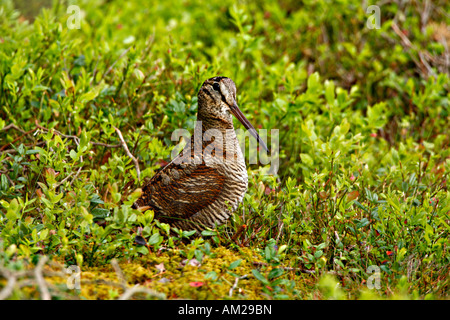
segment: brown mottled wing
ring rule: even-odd
[[[134,207],[138,208],[147,206],[154,210],[156,219],[167,222],[172,219],[188,219],[193,215],[214,202],[222,190],[224,183],[225,177],[218,173],[216,169],[208,166],[204,162],[198,165],[194,164],[182,165],[171,162],[154,176],[143,188],[143,193],[140,199],[137,200]]]

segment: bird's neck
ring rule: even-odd
[[[202,150],[209,149],[207,150],[215,149],[217,153],[219,151],[223,154],[233,155],[240,151],[240,147],[236,135],[233,124],[220,118],[202,118],[198,117],[193,138],[194,142],[198,145],[202,145]]]

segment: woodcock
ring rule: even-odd
[[[253,127],[240,110],[236,102],[236,85],[231,79],[224,77],[215,77],[205,81],[198,94],[198,107],[196,128],[190,142],[185,146],[184,150],[159,172],[154,175],[151,179],[142,189],[141,197],[133,204],[133,208],[143,211],[150,209],[154,211],[156,219],[183,230],[195,230],[199,232],[208,227],[213,228],[224,223],[237,208],[242,201],[248,185],[248,179],[245,161],[234,130],[232,114],[234,115],[257,140],[264,149],[268,151],[267,147]]]

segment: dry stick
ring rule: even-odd
[[[20,290],[22,287],[33,286],[39,287],[42,299],[52,299],[48,289],[49,288],[58,293],[58,295],[65,295],[67,299],[77,298],[63,292],[56,286],[50,283],[46,283],[43,276],[66,278],[66,273],[59,271],[43,270],[44,265],[48,262],[46,255],[40,259],[38,264],[34,270],[16,271],[9,270],[0,264],[0,274],[2,277],[7,279],[7,282],[0,292],[0,300],[7,299],[13,293],[14,289]],[[164,294],[144,287],[138,287],[138,285],[128,289],[125,282],[120,282],[122,283],[104,280],[81,280],[81,285],[90,284],[96,285],[100,284],[120,288],[125,291],[119,299],[123,300],[131,298],[136,293],[143,293],[159,299],[164,299],[166,298]],[[49,260],[49,265],[63,269],[59,264]],[[122,273],[116,261],[115,268],[116,272]],[[27,279],[17,280],[23,277],[35,277],[33,278],[25,278]]]
[[[401,38],[403,45],[404,48],[408,49],[412,48],[418,51],[418,54],[420,59],[421,65],[411,54],[411,58],[416,65],[422,70],[426,70],[427,72],[426,77],[430,74],[436,76],[436,75],[424,57],[424,54],[415,47],[411,42],[407,36],[403,33],[395,22],[393,22],[391,26],[394,32]]]
[[[234,289],[236,288],[239,280],[242,279],[246,278],[247,276],[246,274],[240,277],[236,277],[235,280],[234,284],[233,285],[231,289],[230,287],[229,296],[230,297],[232,297]]]
[[[125,56],[132,47],[131,46],[125,50],[114,62],[108,69],[106,72],[104,72],[99,82],[101,82],[105,76],[109,74],[112,70],[115,64],[124,56]]]
[[[17,153],[18,151],[14,149],[6,149],[8,150],[4,150],[0,152],[0,156],[2,154],[9,153],[14,154],[12,153]],[[43,141],[41,142],[40,142],[36,144],[27,145],[24,147],[31,147],[40,146],[46,143],[47,142]]]
[[[13,187],[15,187],[15,184],[9,176],[9,174],[5,174],[6,177]]]
[[[112,267],[113,267],[120,282],[124,289],[126,288],[127,283],[125,279],[125,277],[116,259],[112,259],[111,262]]]
[[[69,179],[74,173],[72,172],[70,172],[69,175],[59,182],[55,187],[55,189],[57,188]]]
[[[1,268],[0,271],[3,275],[5,277],[9,280],[8,281],[6,285],[0,293],[0,300],[4,300],[10,296],[11,295],[17,280],[16,275],[10,272],[5,268]]]
[[[13,141],[3,146],[0,150],[1,151],[2,151],[8,146],[16,142],[21,139],[26,135],[33,140],[34,140],[29,134],[34,131],[34,129],[27,132],[14,124],[15,123],[12,123],[8,125],[1,129],[1,131],[6,131],[10,129],[14,129],[22,133],[22,136],[21,136],[17,138]]]
[[[13,129],[14,129],[21,132],[23,134],[25,134],[25,131],[14,124],[12,123],[2,128],[2,131],[6,131],[12,128]]]
[[[43,267],[47,261],[48,260],[47,256],[42,256],[37,265],[34,271],[34,274],[40,290],[41,294],[43,300],[51,300],[51,296],[49,292],[44,278],[42,272]]]
[[[118,299],[119,300],[125,300],[129,299],[136,293],[137,293],[141,292],[159,299],[164,299],[166,298],[164,294],[144,287],[140,287],[138,283],[136,285],[126,290]]]
[[[78,146],[80,139],[80,138],[76,136],[72,135],[66,135],[57,130],[53,128],[53,132],[65,138],[69,138],[74,140]],[[36,127],[42,130],[49,131],[51,130],[40,125],[39,124],[36,119],[35,123]]]
[[[63,134],[57,130],[53,129],[55,133],[63,137],[67,138],[72,139],[78,144],[80,140],[80,138],[76,136],[72,135],[67,135]],[[121,144],[118,144],[114,145],[98,142],[89,141],[93,145],[102,146],[110,148],[117,148],[121,147]],[[47,131],[51,130],[50,129],[43,127],[37,124],[37,127],[40,129]]]
[[[165,295],[156,291],[143,287],[139,287],[139,284],[137,284],[131,288],[127,288],[127,283],[124,275],[116,259],[111,260],[111,264],[113,267],[120,282],[120,286],[123,288],[124,292],[118,299],[119,300],[127,300],[129,299],[136,293],[142,292],[160,299],[165,299]]]
[[[284,221],[281,220],[281,227],[280,224],[280,217],[282,216],[284,208],[284,204],[283,204],[280,210],[280,213],[278,217],[278,223],[279,229],[278,234],[276,240],[278,242],[284,226]]]
[[[21,139],[25,136],[33,132],[35,130],[33,129],[29,131],[22,134],[22,135],[15,139],[11,142],[6,144],[0,148],[0,151],[2,151],[8,147],[9,145],[13,144]]]
[[[104,146],[104,147],[113,148],[117,148],[121,147],[121,144],[119,144],[113,145],[104,143],[96,142],[89,142],[93,145]]]
[[[118,135],[122,146],[129,158],[130,157],[134,163],[136,169],[138,181],[140,181],[140,172],[138,160],[132,155],[128,148],[126,143],[125,142],[121,132],[117,127],[114,127],[114,128]]]
[[[80,173],[82,169],[82,167],[80,167],[72,180],[70,184],[71,187],[74,182],[78,177],[78,176]]]
[[[288,271],[299,271],[303,273],[313,274],[316,272],[313,270],[309,270],[300,268],[286,267],[279,267],[282,269]],[[253,262],[251,263],[255,266],[268,266],[269,264],[262,262]]]
[[[30,148],[28,147],[36,147],[41,146],[46,143],[44,142],[46,141],[42,141],[40,142],[39,142],[35,144],[29,144],[24,147]],[[6,149],[8,150],[4,150],[0,152],[0,155],[6,153],[17,153],[17,150],[15,149]]]

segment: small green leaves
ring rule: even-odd
[[[231,263],[229,267],[227,268],[231,270],[237,267],[241,264],[242,260],[243,259],[238,259],[240,260],[237,260]]]
[[[269,285],[270,283],[258,270],[254,269],[253,268],[252,273],[255,277],[257,279],[263,283],[265,285]]]
[[[313,158],[308,154],[303,153],[299,155],[301,156],[300,157],[302,161],[302,163],[303,163],[308,166],[311,167],[313,166],[314,162]]]

